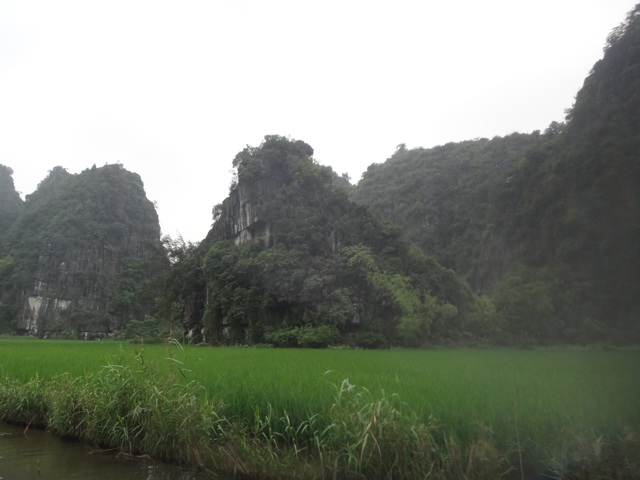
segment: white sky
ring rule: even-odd
[[[315,148],[315,159],[340,173],[347,172],[355,183],[369,164],[386,160],[399,144],[429,147],[455,141],[545,129],[553,120],[561,121],[594,63],[600,58],[608,34],[634,6],[635,0],[438,0],[338,1],[220,0],[194,1],[0,0],[0,163],[12,167],[17,190],[28,195],[54,166],[61,165],[74,174],[92,166],[119,162],[142,177],[149,200],[156,201],[163,233],[199,242],[210,228],[212,206],[227,197],[232,159],[246,144],[257,146],[266,134],[278,134],[305,141]]]

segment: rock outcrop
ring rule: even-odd
[[[271,222],[264,221],[261,215],[264,204],[271,198],[278,187],[274,181],[268,179],[255,182],[251,185],[241,182],[234,188],[220,206],[220,222],[216,223],[213,232],[219,238],[232,239],[238,245],[252,241],[262,236],[267,247],[271,237]]]

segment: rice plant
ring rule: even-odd
[[[177,344],[137,346],[107,342],[43,342],[4,339],[0,341],[0,416],[2,420],[49,428],[52,432],[132,455],[143,455],[200,468],[282,478],[457,478],[461,479],[526,478],[544,470],[568,477],[583,467],[592,478],[633,478],[640,473],[640,416],[639,351],[566,350],[394,350],[377,352],[346,350],[288,350],[233,348],[204,348]]]

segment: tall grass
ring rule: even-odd
[[[174,345],[134,346],[103,342],[40,342],[21,340],[0,340],[0,419],[46,427],[59,434],[136,455],[147,454],[156,458],[199,467],[279,477],[287,475],[299,478],[521,478],[546,468],[565,473],[576,464],[589,469],[590,478],[633,478],[639,474],[640,445],[637,435],[640,430],[640,352],[572,350],[502,351],[446,350],[423,351],[397,350],[379,352],[334,350],[214,349]]]

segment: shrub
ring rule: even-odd
[[[121,333],[121,337],[129,340],[147,343],[160,343],[164,341],[167,335],[167,329],[165,324],[153,317],[150,316],[141,321],[131,319]]]
[[[283,348],[296,347],[298,346],[298,342],[297,337],[293,329],[285,328],[275,330],[266,332],[264,336],[266,342],[271,344],[275,347]]]
[[[363,332],[352,335],[349,339],[349,344],[355,347],[367,349],[382,349],[389,347],[388,341],[383,334],[376,332]]]
[[[285,327],[265,333],[265,341],[276,347],[283,348],[291,347],[312,348],[326,348],[339,342],[340,335],[336,327],[328,325],[322,325],[317,327],[310,326],[296,327]]]

